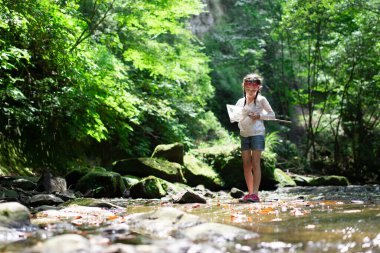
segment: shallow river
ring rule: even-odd
[[[239,243],[235,245],[236,252],[364,252],[380,252],[380,186],[352,186],[348,187],[300,187],[284,189],[273,192],[261,192],[262,203],[240,204],[235,201],[217,199],[208,204],[171,205],[187,212],[198,215],[209,221],[227,224],[247,229],[259,233],[261,237]],[[128,212],[144,212],[158,207],[135,204],[128,206]]]
[[[340,252],[380,252],[380,186],[375,184],[370,186],[328,187],[304,187],[286,188],[271,192],[267,191],[261,192],[262,203],[241,204],[236,200],[222,194],[205,204],[174,204],[170,202],[161,200],[146,200],[112,199],[107,201],[122,207],[125,214],[148,212],[164,206],[171,206],[186,212],[200,216],[206,221],[226,224],[250,230],[259,234],[258,238],[235,242],[229,246],[226,252],[236,253],[241,252]],[[31,246],[42,239],[34,236],[24,241],[16,242],[5,246],[0,244],[0,252],[19,252],[23,248]],[[99,234],[98,230],[102,226],[83,226],[76,224],[74,229],[88,235]],[[134,238],[132,244],[139,244],[139,240]],[[70,225],[63,228],[70,233]],[[49,233],[58,232],[53,229]]]

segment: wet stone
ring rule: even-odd
[[[29,205],[33,206],[44,205],[57,205],[65,202],[60,198],[52,194],[39,194],[31,197]]]
[[[19,227],[27,225],[30,225],[30,213],[27,207],[17,202],[8,202],[4,203],[0,203],[0,226],[11,227]]]
[[[3,227],[0,226],[0,243],[7,243],[15,241],[24,240],[26,237],[25,233],[23,232],[18,231],[14,229]]]
[[[190,191],[185,191],[178,193],[179,194],[173,196],[173,202],[176,203],[207,203],[206,199],[194,192]]]

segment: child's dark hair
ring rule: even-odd
[[[244,88],[244,84],[247,83],[255,83],[261,85],[263,79],[259,74],[253,73],[251,73],[247,75],[243,78],[242,86],[243,88],[245,101],[244,102],[244,107],[246,104],[246,93]],[[256,104],[256,99],[259,93],[260,93],[260,89],[259,89],[255,96],[254,101],[255,106]],[[261,88],[263,86],[260,86],[260,87]]]

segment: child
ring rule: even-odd
[[[243,107],[242,112],[242,116],[238,124],[240,131],[241,146],[244,174],[245,179],[248,190],[248,194],[241,198],[239,202],[259,202],[260,200],[258,193],[261,180],[261,168],[260,163],[261,153],[265,148],[265,129],[263,120],[271,120],[275,119],[275,115],[269,103],[265,97],[260,94],[262,79],[258,74],[252,73],[244,77],[242,85],[244,90],[244,97],[237,101],[236,106]]]

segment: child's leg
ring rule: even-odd
[[[257,195],[258,195],[259,188],[261,181],[261,166],[260,162],[262,150],[255,150],[253,151],[252,152],[252,156],[253,174],[253,193]]]
[[[246,151],[242,151],[242,157],[243,163],[244,175],[245,179],[249,194],[252,194],[254,191],[254,187],[253,189],[254,183],[254,179],[252,173],[252,151],[250,150],[244,150]]]

